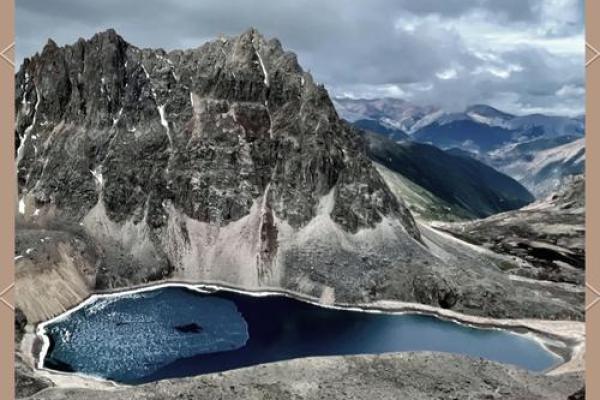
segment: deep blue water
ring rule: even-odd
[[[45,361],[45,367],[63,371],[74,371],[127,383],[139,383],[227,370],[258,364],[308,356],[361,354],[425,350],[458,353],[516,365],[532,371],[543,371],[561,360],[533,340],[504,331],[469,327],[429,316],[411,314],[403,315],[376,314],[353,311],[327,309],[282,296],[255,297],[223,291],[205,294],[183,288],[169,287],[138,294],[97,300],[65,318],[45,327],[52,344]]]

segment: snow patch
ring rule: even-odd
[[[269,78],[269,74],[266,68],[262,58],[258,50],[255,50],[255,52],[258,58],[259,62],[260,65],[263,72],[264,78],[264,82],[265,86],[269,87],[270,83]]]
[[[496,117],[492,117],[476,113],[477,112],[468,112],[466,115],[476,122],[486,125],[491,126],[497,127],[510,128],[510,125],[501,118]]]
[[[142,68],[145,75],[148,80],[150,79],[150,75],[144,65],[142,63]]]
[[[97,168],[93,170],[90,170],[90,172],[94,177],[99,185],[102,186],[103,184],[103,176],[100,170],[100,168]]]
[[[41,96],[39,91],[36,86],[36,98],[37,96],[36,104],[34,109],[34,113],[31,124],[25,129],[24,134],[22,138],[21,143],[17,151],[16,165],[18,165],[22,159],[24,152],[26,143],[31,134],[32,131],[35,126],[37,119],[37,114],[39,106],[41,102]]]
[[[25,202],[23,198],[22,197],[19,201],[18,208],[19,213],[23,215],[25,214]]]
[[[113,126],[115,126],[117,124],[121,117],[122,116],[123,108],[121,108],[118,113],[116,118],[113,119]]]
[[[165,104],[161,105],[158,104],[158,98],[155,90],[152,86],[151,90],[158,112],[160,116],[162,126],[164,127],[171,146],[172,148],[173,142],[169,126],[166,118],[165,111]],[[143,65],[142,66],[147,78],[150,79],[150,77],[147,71]]]
[[[172,147],[172,140],[169,127],[168,122],[165,115],[165,105],[160,105],[162,106],[157,106],[158,111],[160,115],[161,121],[161,123],[165,128],[167,136]]]
[[[120,299],[119,297],[108,297],[97,301],[96,303],[91,303],[93,304],[87,308],[86,313],[88,315],[94,315],[103,310],[108,306],[119,301]],[[139,297],[132,294],[127,294],[129,295],[124,295],[121,299],[126,298],[135,298]]]

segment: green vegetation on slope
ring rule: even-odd
[[[448,221],[455,222],[467,220],[477,217],[461,207],[449,203],[441,199],[429,191],[409,180],[398,173],[391,170],[378,163],[373,163],[386,182],[394,194],[400,199],[405,202],[411,212],[423,220],[430,221]]]
[[[396,143],[377,134],[364,132],[364,136],[367,141],[369,157],[374,161],[401,175],[452,206],[457,207],[476,217],[486,217],[497,213],[520,208],[533,201],[534,197],[517,181],[474,159],[452,155],[431,145],[408,142]]]

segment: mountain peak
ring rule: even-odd
[[[97,33],[92,37],[95,38],[104,38],[120,40],[124,40],[121,35],[120,36],[114,28],[109,28],[105,30]]]
[[[483,104],[477,104],[469,106],[464,113],[469,114],[474,113],[483,116],[492,118],[509,119],[514,117],[513,115],[506,113],[495,108],[491,106]]]
[[[101,45],[109,43],[117,45],[127,44],[124,38],[113,28],[110,28],[103,31],[99,32],[95,34],[88,40],[80,39],[80,41],[92,43],[97,43]]]
[[[257,27],[251,26],[243,33],[242,34],[241,36],[248,35],[254,38],[264,39],[264,35],[256,28]]]
[[[157,230],[167,229],[172,210],[198,223],[224,226],[247,218],[247,223],[264,222],[264,246],[277,246],[275,221],[283,221],[291,229],[301,229],[322,212],[332,221],[332,229],[350,232],[376,227],[384,219],[391,219],[411,240],[419,238],[419,232],[410,214],[393,195],[369,162],[357,133],[338,118],[325,88],[314,84],[309,74],[302,71],[294,54],[283,50],[278,41],[267,40],[252,27],[233,40],[215,40],[195,49],[167,52],[128,45],[113,29],[101,32],[87,41],[60,48],[50,57],[34,58],[34,66],[23,66],[17,75],[17,126],[20,193],[43,207],[56,207],[69,217],[79,222],[96,212],[102,212],[107,220],[119,224],[135,220]],[[45,156],[55,174],[38,174],[45,166],[33,140],[43,140],[47,145]],[[68,161],[58,154],[71,153]],[[71,168],[68,178],[62,166]]]
[[[49,38],[46,43],[42,50],[42,54],[49,54],[53,52],[59,48],[56,42],[53,40]]]
[[[33,65],[22,66],[16,77],[16,125],[19,196],[23,203],[35,205],[37,213],[23,212],[23,218],[57,217],[82,225],[92,237],[112,248],[121,249],[143,265],[172,264],[176,276],[193,278],[212,270],[203,278],[219,280],[226,276],[253,287],[291,282],[305,282],[313,268],[322,268],[324,260],[340,259],[351,268],[369,262],[369,268],[391,273],[402,263],[406,269],[434,262],[420,242],[420,232],[409,210],[390,190],[367,157],[363,142],[356,130],[339,119],[324,87],[314,84],[309,74],[302,71],[294,54],[281,49],[278,41],[266,40],[254,28],[231,40],[217,39],[190,50],[140,49],[123,41],[115,31],[103,31],[88,41],[60,48],[50,57],[34,56]],[[374,275],[366,274],[335,293],[342,298],[366,294]],[[332,270],[319,275],[335,278],[340,273]],[[315,241],[310,252],[302,250],[308,241]],[[339,243],[353,243],[350,250],[340,248]],[[384,254],[384,249],[396,249],[397,254]],[[148,267],[151,276],[161,276]],[[121,231],[109,233],[104,227]]]

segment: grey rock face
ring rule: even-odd
[[[145,280],[166,275],[174,267],[176,276],[192,279],[216,279],[249,285],[280,284],[288,251],[302,235],[314,238],[329,232],[348,237],[376,229],[385,218],[394,226],[394,234],[405,239],[409,248],[419,249],[419,231],[408,209],[395,198],[366,157],[361,137],[338,117],[325,89],[301,69],[294,54],[283,50],[278,40],[267,40],[252,29],[237,37],[220,39],[191,50],[169,52],[135,48],[111,30],[61,48],[50,40],[41,53],[25,61],[16,76],[16,126],[19,193],[25,220],[61,219],[81,224],[95,238],[134,256],[136,263],[161,265],[165,273],[149,272]],[[319,213],[326,215],[321,225],[311,223]],[[359,238],[362,243],[371,242],[368,232]],[[297,283],[301,277],[284,275]]]
[[[469,222],[439,225],[439,227],[466,241],[491,249],[499,253],[513,255],[526,261],[530,265],[508,268],[507,272],[527,278],[548,281],[574,284],[582,287],[585,281],[585,178],[581,175],[571,178],[562,190],[546,198],[519,210],[496,215],[486,219]]]
[[[504,366],[484,360],[476,360],[454,355],[424,352],[370,356],[333,357],[300,359],[241,369],[229,372],[108,390],[51,388],[32,396],[31,399],[59,400],[82,399],[96,400],[111,399],[119,400],[132,399],[140,400],[203,399],[343,399],[363,400],[374,399],[411,399],[416,400],[447,399],[565,400],[583,385],[584,378],[582,373],[566,374],[556,376],[536,375],[508,366]]]
[[[98,254],[92,290],[133,285],[163,279],[225,283],[249,289],[285,289],[308,295],[325,302],[356,303],[389,299],[433,305],[473,314],[501,317],[581,318],[583,300],[569,288],[553,288],[554,303],[543,296],[531,297],[532,290],[550,290],[536,282],[513,281],[500,267],[498,261],[416,223],[401,199],[395,197],[366,155],[366,144],[357,130],[340,120],[324,88],[302,70],[293,54],[283,50],[278,40],[267,40],[252,29],[235,38],[222,38],[191,50],[164,51],[135,48],[111,30],[62,48],[50,41],[41,53],[25,61],[16,76],[16,137],[19,190],[18,221],[39,228],[81,233]],[[33,307],[25,315],[35,319]],[[39,279],[32,269],[31,279]]]
[[[543,296],[531,297],[531,290],[550,290],[536,282],[514,281],[496,261],[425,227],[418,228],[402,200],[394,196],[366,155],[366,143],[356,130],[339,119],[325,89],[300,68],[294,54],[284,51],[277,40],[267,40],[252,29],[235,38],[222,38],[191,50],[169,52],[135,48],[111,30],[62,48],[50,41],[41,53],[25,61],[16,77],[16,125],[19,192],[18,219],[46,230],[60,220],[61,232],[82,230],[99,255],[92,290],[133,285],[163,279],[225,283],[250,289],[285,289],[312,296],[324,302],[357,303],[388,299],[428,304],[474,314],[500,317],[581,318],[583,301],[578,289],[553,287],[554,303]]]
[[[100,196],[112,221],[121,222],[137,212],[155,228],[162,226],[163,202],[168,200],[195,220],[221,224],[237,220],[248,213],[254,200],[264,194],[277,216],[298,228],[312,219],[318,199],[336,186],[335,221],[348,231],[374,226],[385,215],[399,214],[400,206],[362,156],[361,144],[339,120],[323,87],[315,84],[310,76],[302,71],[293,54],[284,52],[277,40],[267,41],[253,29],[236,38],[219,40],[189,51],[140,50],[128,44],[112,30],[63,48],[49,41],[41,54],[27,60],[17,75],[17,132],[20,143],[19,184],[22,193],[30,193],[40,205],[50,203],[78,219],[92,208]],[[101,192],[91,171],[102,175]],[[419,235],[413,227],[409,227],[413,235]]]

